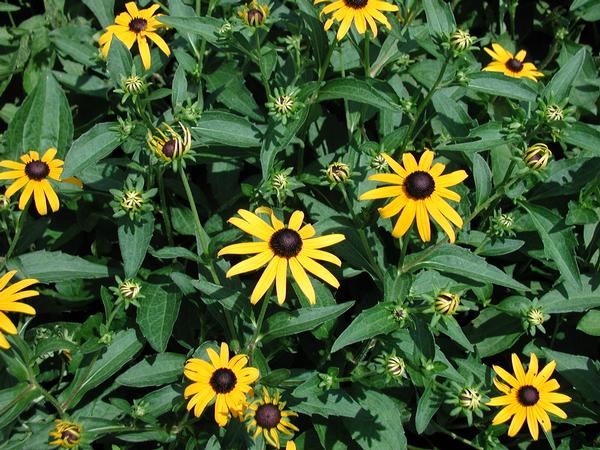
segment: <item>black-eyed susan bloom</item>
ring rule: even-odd
[[[157,30],[166,26],[160,23],[157,18],[162,14],[155,14],[160,7],[160,4],[154,4],[145,9],[138,9],[136,2],[129,2],[125,4],[126,11],[119,14],[115,19],[115,23],[107,27],[105,33],[100,36],[99,43],[102,47],[102,53],[105,58],[108,54],[113,36],[114,36],[126,45],[130,50],[136,41],[145,70],[151,68],[151,57],[148,39],[154,42],[165,55],[170,56],[170,50],[168,45],[160,35],[156,33]]]
[[[280,449],[280,433],[292,436],[294,431],[300,430],[288,420],[292,416],[299,416],[296,412],[285,410],[286,403],[280,400],[280,394],[278,390],[272,397],[264,386],[262,392],[262,397],[257,399],[247,406],[244,419],[248,422],[247,427],[249,433],[253,434],[255,440],[261,433],[268,444]]]
[[[229,245],[219,251],[218,256],[233,254],[238,255],[254,254],[255,255],[233,266],[226,274],[228,278],[237,275],[266,267],[255,287],[250,298],[252,304],[256,304],[265,294],[275,281],[278,301],[281,305],[285,301],[288,269],[300,288],[311,304],[316,304],[315,292],[307,272],[316,276],[335,288],[339,288],[339,283],[332,273],[316,260],[326,261],[341,267],[341,262],[338,257],[321,249],[338,243],[344,240],[345,236],[341,234],[332,234],[313,238],[315,231],[311,224],[303,225],[304,213],[300,211],[293,212],[286,227],[269,208],[259,208],[256,212],[270,215],[271,225],[252,212],[242,209],[238,210],[239,217],[231,217],[228,222],[260,240],[256,242],[248,242]]]
[[[59,210],[59,201],[58,197],[48,179],[66,182],[82,187],[82,183],[77,179],[73,177],[61,179],[64,162],[55,158],[57,152],[56,148],[49,148],[40,159],[39,152],[32,150],[20,157],[22,163],[9,160],[0,161],[0,167],[10,169],[10,171],[0,172],[0,180],[15,180],[6,190],[5,195],[9,198],[23,188],[19,201],[19,209],[24,210],[29,200],[33,194],[36,209],[40,215],[46,215],[48,211],[47,204],[48,202],[53,213]]]
[[[444,175],[445,165],[441,163],[437,163],[432,166],[434,155],[433,151],[427,150],[421,156],[418,163],[411,153],[403,153],[403,166],[387,154],[382,154],[394,173],[382,173],[369,176],[370,180],[387,183],[391,185],[371,190],[361,195],[359,200],[369,200],[387,198],[394,199],[384,207],[378,210],[382,218],[388,218],[400,213],[392,232],[393,236],[399,238],[407,232],[415,219],[420,237],[424,241],[430,241],[431,233],[429,216],[434,219],[447,234],[451,242],[455,242],[455,233],[450,222],[459,228],[463,226],[463,221],[459,214],[444,200],[446,198],[457,202],[461,199],[460,195],[447,188],[458,184],[467,178],[467,174],[463,169]]]
[[[361,34],[366,34],[367,24],[375,38],[378,32],[376,21],[384,25],[387,29],[391,29],[391,25],[387,18],[382,12],[395,12],[399,10],[398,6],[382,0],[315,0],[314,5],[326,2],[329,4],[323,8],[321,14],[331,15],[324,25],[324,30],[329,30],[335,21],[340,23],[337,35],[337,40],[341,40],[348,32],[353,22],[357,31]]]
[[[506,50],[499,44],[493,42],[492,49],[483,48],[494,60],[485,67],[482,71],[500,72],[507,76],[518,78],[528,78],[537,82],[537,78],[545,76],[539,72],[534,64],[529,62],[524,62],[526,55],[526,50],[521,50],[514,55]]]
[[[35,315],[36,312],[34,308],[27,304],[18,302],[21,300],[39,295],[38,291],[30,290],[23,290],[39,282],[35,279],[23,279],[7,287],[8,283],[16,273],[16,271],[9,271],[0,278],[0,349],[10,349],[10,345],[2,333],[6,333],[12,335],[16,335],[17,331],[16,327],[5,313],[8,312],[16,312],[31,315]]]
[[[248,355],[240,354],[229,359],[229,348],[227,343],[221,343],[220,354],[208,347],[207,352],[210,362],[196,358],[192,358],[187,361],[184,368],[184,375],[193,382],[184,389],[184,398],[191,397],[187,405],[188,411],[193,409],[193,413],[197,418],[201,415],[208,404],[215,399],[214,418],[218,425],[222,427],[228,423],[230,413],[235,417],[240,415],[246,403],[246,396],[252,389],[250,385],[259,378],[259,370],[253,367],[246,367],[248,360]]]
[[[493,370],[506,384],[495,378],[493,383],[504,395],[492,398],[486,405],[493,406],[504,406],[493,420],[492,425],[498,425],[504,423],[512,418],[508,432],[509,437],[515,436],[526,421],[532,438],[537,441],[539,434],[539,425],[548,433],[551,429],[551,422],[548,413],[553,414],[563,419],[567,418],[566,413],[554,404],[572,401],[569,396],[555,392],[560,386],[556,380],[550,378],[556,366],[556,362],[551,360],[538,374],[538,360],[535,354],[531,352],[529,366],[526,374],[517,354],[511,354],[514,375],[499,366],[493,366]]]
[[[54,440],[49,442],[49,445],[69,449],[77,447],[81,441],[81,434],[82,430],[80,425],[75,423],[59,420],[57,418],[55,428],[49,432],[50,438]]]

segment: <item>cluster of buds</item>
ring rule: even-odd
[[[251,27],[260,27],[264,25],[270,13],[270,9],[268,5],[260,3],[256,0],[252,0],[251,2],[241,7],[238,11],[238,15],[245,24]]]
[[[403,72],[407,70],[407,68],[415,62],[415,60],[411,58],[410,54],[406,53],[400,53],[394,62],[392,66],[392,70],[398,72]]]
[[[450,35],[449,42],[452,49],[458,54],[462,53],[468,50],[472,47],[474,42],[474,38],[466,31],[458,29]]]
[[[110,189],[110,192],[113,196],[113,201],[110,202],[114,212],[113,217],[118,218],[128,215],[131,220],[139,220],[144,213],[154,210],[150,199],[158,193],[156,188],[149,189],[148,191],[144,191],[144,179],[140,176],[135,177],[128,177],[125,182],[123,190]]]
[[[180,122],[178,122],[178,130],[166,123],[162,123],[162,127],[155,128],[155,133],[148,132],[147,137],[147,145],[157,157],[167,163],[174,163],[174,170],[178,170],[178,163],[183,161],[183,159],[188,153],[191,148],[192,139],[190,130]]]
[[[460,296],[456,294],[448,292],[442,292],[435,298],[434,305],[435,311],[439,314],[445,316],[449,316],[454,315],[457,311],[460,304]]]
[[[296,87],[288,87],[285,89],[277,88],[274,89],[274,95],[269,96],[269,102],[266,103],[269,115],[281,121],[285,125],[289,119],[293,117],[300,108],[304,106],[303,103],[299,102],[297,97],[300,90]]]
[[[70,449],[74,448],[80,444],[81,440],[82,428],[80,424],[61,420],[55,420],[56,424],[53,430],[49,432],[50,438],[55,440],[50,441],[48,445],[54,446],[58,446],[62,448]]]
[[[523,160],[528,167],[533,170],[540,170],[544,169],[547,165],[552,155],[551,151],[546,144],[542,143],[537,143],[527,148],[523,155]]]
[[[330,163],[325,171],[326,178],[332,186],[338,184],[347,182],[351,176],[351,170],[349,166],[343,162],[337,161],[337,162]]]

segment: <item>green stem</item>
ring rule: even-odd
[[[25,208],[21,212],[15,228],[15,233],[4,259],[4,265],[9,260],[13,253],[15,249],[21,234],[27,213],[28,207],[28,203]]]
[[[164,169],[160,168],[158,170],[158,178],[159,192],[161,207],[162,216],[164,220],[165,229],[169,246],[174,246],[174,241],[170,216],[167,206],[165,193],[164,182]]]
[[[450,60],[450,55],[445,60],[441,68],[437,78],[434,83],[432,87],[425,98],[420,104],[417,110],[414,118],[409,127],[399,148],[403,152],[404,152],[409,141],[412,139],[412,135],[417,124],[421,116],[441,82],[445,73]]]
[[[334,38],[334,40],[329,46],[328,51],[325,57],[325,59],[323,63],[319,69],[319,74],[318,81],[321,82],[323,81],[326,74],[326,72],[330,62],[332,54],[337,44],[337,42]]]
[[[255,32],[256,44],[257,60],[262,83],[266,92],[267,97],[271,97],[272,93],[267,79],[266,79],[262,69],[262,54],[261,43],[258,29]]]
[[[195,11],[197,16],[200,16],[201,14],[201,0],[195,0]]]
[[[483,450],[483,447],[476,445],[471,441],[458,435],[455,433],[441,426],[434,422],[431,422],[431,425],[439,431],[449,436],[454,439],[459,441],[464,444],[472,448],[479,450]]]
[[[117,303],[111,312],[111,313],[106,323],[106,327],[109,331],[112,323],[112,322],[116,316],[120,309],[123,304],[122,300],[121,302],[117,302]]]
[[[61,419],[65,418],[65,412],[58,401],[53,395],[40,385],[35,376],[32,369],[32,364],[28,363],[24,365],[26,368],[28,379],[31,385],[36,388],[49,403],[55,408]],[[20,356],[17,360],[21,361]]]
[[[261,308],[259,314],[255,331],[251,340],[248,346],[248,352],[252,358],[257,343],[260,338],[260,334],[268,306],[268,303],[271,297],[273,289],[273,285],[271,285],[262,301]]]
[[[410,227],[409,229],[402,239],[401,253],[400,254],[397,267],[398,267],[398,272],[401,273],[403,267],[404,261],[406,254],[409,240],[408,237],[410,231]]]
[[[363,64],[365,76],[365,78],[369,78],[370,76],[370,39],[368,33],[364,36],[363,42],[364,46],[363,57]]]

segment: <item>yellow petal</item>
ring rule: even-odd
[[[530,361],[528,369],[525,380],[526,384],[531,384],[533,383],[538,371],[538,361],[537,357],[535,353],[531,353],[530,356]]]
[[[277,271],[278,261],[280,258],[275,257],[271,259],[269,263],[263,272],[256,285],[251,295],[250,300],[252,304],[256,304],[265,294],[274,282]],[[266,298],[265,301],[269,301]]]
[[[434,156],[434,152],[430,150],[426,150],[421,156],[418,165],[419,170],[424,171],[429,171],[430,168],[433,161]]]
[[[160,49],[165,55],[170,56],[171,53],[167,43],[164,40],[161,36],[154,32],[149,32],[145,35],[154,42]]]
[[[403,153],[402,157],[403,161],[403,164],[405,168],[408,173],[412,173],[418,169],[418,166],[415,158],[411,153],[405,152],[407,153]]]
[[[220,348],[220,352],[219,356],[221,361],[222,367],[228,367],[229,365],[229,351],[228,344],[224,342],[222,342]]]
[[[260,253],[266,251],[270,248],[269,247],[268,243],[263,241],[264,242],[250,242],[240,243],[229,245],[225,247],[218,252],[218,256],[234,254],[240,255]]]
[[[539,436],[539,430],[537,417],[535,413],[536,409],[532,407],[527,407],[526,410],[528,427],[532,437],[534,440],[538,440]]]
[[[393,237],[398,238],[404,235],[408,230],[414,221],[417,207],[417,202],[413,200],[409,200],[399,217],[393,229],[392,233]]]
[[[519,406],[513,418],[509,427],[508,434],[511,437],[515,436],[519,431],[522,427],[527,415],[526,407]]]
[[[7,315],[0,311],[0,330],[2,330],[7,333],[13,335],[17,334],[17,329],[10,319],[9,319]]]
[[[302,249],[301,254],[313,259],[325,261],[332,263],[338,266],[341,266],[341,260],[336,256],[331,253],[320,250],[312,249]]]
[[[421,239],[425,242],[430,241],[431,237],[431,231],[429,218],[425,204],[423,201],[416,201],[416,214],[417,226]]]
[[[332,273],[327,269],[319,263],[305,256],[306,255],[299,254],[296,258],[300,263],[306,270],[324,281],[332,286],[337,289],[340,285],[338,281]]]
[[[24,210],[33,192],[34,186],[34,182],[30,181],[25,185],[25,187],[20,197],[18,206],[20,210]]]
[[[267,250],[238,263],[229,269],[226,275],[227,278],[244,273],[259,269],[270,261],[274,256],[271,250]]]
[[[24,186],[26,185],[29,180],[30,179],[26,176],[22,176],[22,177],[14,181],[6,190],[4,194],[8,199]]]
[[[41,182],[37,182],[34,186],[34,195],[35,205],[37,210],[40,215],[47,215],[47,204],[45,194]]]
[[[404,193],[404,187],[395,185],[393,186],[387,186],[374,189],[366,192],[362,194],[359,198],[359,200],[371,200],[391,197],[395,197]]]
[[[279,258],[278,263],[276,277],[276,287],[278,302],[280,305],[284,303],[286,297],[287,281],[287,258]]]
[[[514,376],[501,367],[496,365],[493,365],[493,370],[505,381],[514,388],[517,388],[521,386],[521,385]]]
[[[289,220],[288,226],[290,229],[298,231],[302,225],[302,224],[304,217],[304,213],[301,211],[294,211],[291,216]]]
[[[0,279],[0,291],[1,291],[17,272],[16,270],[11,270],[13,271],[9,271],[1,276]]]
[[[494,418],[492,422],[493,425],[498,425],[507,421],[515,414],[516,414],[519,409],[523,409],[518,403],[514,403],[502,408]]]
[[[436,188],[439,187],[449,187],[458,184],[466,179],[469,175],[463,170],[459,170],[436,178],[435,181]]]
[[[341,234],[332,234],[319,237],[303,240],[303,248],[310,249],[318,249],[336,244],[345,240],[345,236]]]
[[[395,160],[390,156],[387,154],[383,153],[382,156],[383,156],[390,167],[396,174],[405,179],[408,174],[406,170]]]
[[[42,188],[49,203],[52,211],[55,212],[59,210],[60,204],[59,199],[48,180],[45,179],[40,182],[41,188]]]
[[[316,298],[314,289],[304,269],[295,257],[289,259],[289,264],[292,275],[294,279],[304,294],[307,298],[310,304],[316,304]]]
[[[138,48],[143,65],[146,70],[150,69],[151,65],[151,56],[150,51],[146,37],[138,33],[137,38]]]

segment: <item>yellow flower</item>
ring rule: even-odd
[[[136,2],[128,2],[125,6],[127,11],[119,14],[115,19],[115,24],[108,26],[105,33],[99,38],[99,43],[102,47],[102,53],[105,58],[108,55],[113,35],[127,46],[128,50],[132,48],[133,44],[137,41],[138,46],[143,65],[145,69],[151,68],[151,55],[147,39],[151,39],[165,55],[170,56],[170,50],[167,43],[155,32],[160,28],[165,26],[156,19],[162,14],[155,15],[156,10],[160,8],[160,4],[154,4],[146,9],[138,9]]]
[[[280,401],[280,394],[278,390],[272,398],[268,391],[263,387],[263,396],[250,404],[246,410],[245,419],[250,421],[247,426],[249,434],[254,430],[253,438],[256,439],[261,433],[267,443],[279,449],[280,446],[279,432],[292,436],[294,431],[300,431],[297,427],[288,421],[289,416],[299,416],[296,412],[284,410],[286,403]]]
[[[412,154],[406,153],[402,154],[404,167],[387,154],[382,154],[394,173],[382,173],[369,176],[370,180],[387,183],[392,185],[371,190],[361,195],[359,200],[368,200],[395,197],[389,204],[378,210],[382,218],[388,218],[400,213],[399,217],[392,232],[393,236],[398,238],[404,235],[409,229],[416,217],[417,227],[422,241],[430,241],[431,235],[429,216],[433,218],[447,234],[451,242],[455,242],[455,233],[448,219],[459,228],[463,226],[463,220],[458,214],[443,198],[447,198],[457,202],[461,199],[460,195],[448,189],[466,179],[468,175],[463,169],[445,175],[441,175],[445,168],[445,164],[437,163],[431,167],[435,153],[427,149],[421,156],[418,164]]]
[[[269,14],[270,10],[268,5],[262,4],[255,0],[252,0],[249,4],[245,5],[239,9],[238,16],[248,25],[254,27],[258,27],[263,26]]]
[[[523,155],[523,159],[527,166],[534,170],[539,170],[544,169],[547,165],[552,155],[551,151],[546,144],[542,143],[537,143],[527,148]]]
[[[6,312],[17,312],[31,315],[35,315],[36,312],[34,308],[27,304],[19,303],[19,300],[40,295],[37,291],[31,290],[22,290],[40,281],[33,279],[24,279],[13,284],[5,289],[6,285],[16,273],[16,271],[9,271],[0,278],[0,348],[5,349],[10,348],[10,345],[4,336],[3,332],[13,335],[17,335],[17,329],[5,313]]]
[[[345,237],[341,234],[334,234],[313,238],[315,231],[311,224],[302,225],[305,213],[295,210],[291,216],[287,227],[279,220],[269,208],[259,208],[256,212],[270,215],[272,226],[252,212],[243,209],[237,210],[241,218],[235,217],[230,218],[229,222],[243,231],[258,238],[260,242],[249,242],[230,245],[220,250],[218,255],[237,254],[257,254],[233,266],[226,274],[227,278],[267,266],[251,294],[251,303],[256,304],[275,281],[278,301],[281,305],[285,301],[288,265],[294,279],[311,304],[316,304],[315,291],[307,275],[306,270],[337,289],[340,284],[330,271],[315,260],[327,261],[341,267],[341,260],[333,254],[320,250],[323,248],[343,241]]]
[[[19,200],[19,209],[24,210],[33,193],[36,209],[40,215],[47,215],[47,201],[50,205],[52,212],[59,211],[59,199],[48,179],[49,178],[58,181],[69,182],[82,188],[82,183],[77,179],[73,177],[62,180],[61,177],[64,161],[54,158],[57,152],[56,148],[49,148],[40,159],[39,153],[32,150],[20,157],[22,163],[9,160],[0,161],[0,166],[11,170],[0,173],[0,180],[16,179],[7,189],[5,195],[9,198],[20,189],[24,188]]]
[[[77,424],[65,421],[57,420],[56,421],[55,429],[48,434],[56,440],[50,442],[49,445],[58,446],[64,448],[71,449],[79,445],[81,437],[81,426]]]
[[[448,316],[455,314],[460,304],[460,297],[456,294],[451,293],[447,292],[441,292],[436,298],[434,303],[435,311],[440,314]]]
[[[285,450],[296,450],[296,446],[294,442],[294,441],[289,440],[286,444],[286,446]]]
[[[241,353],[229,359],[229,349],[227,343],[221,343],[220,355],[210,348],[206,350],[211,363],[202,359],[192,358],[187,361],[184,368],[184,375],[193,382],[184,390],[184,398],[192,397],[187,406],[187,411],[194,409],[194,414],[197,418],[202,414],[207,405],[216,397],[214,412],[214,418],[218,425],[222,427],[226,425],[229,419],[229,412],[235,417],[239,416],[246,403],[246,396],[252,389],[249,385],[259,378],[259,370],[253,367],[245,367],[249,361],[247,355]]]
[[[337,33],[337,39],[341,40],[347,33],[353,21],[357,30],[361,34],[365,34],[368,24],[374,37],[376,37],[378,32],[375,20],[385,25],[387,29],[391,29],[391,25],[386,17],[381,11],[395,12],[399,10],[398,6],[394,5],[382,0],[315,0],[314,5],[325,2],[330,2],[322,11],[321,14],[333,14],[325,23],[324,29],[329,30],[335,20],[341,23]]]
[[[487,48],[483,48],[494,60],[485,67],[482,71],[500,72],[508,76],[518,78],[525,77],[537,82],[537,77],[544,77],[543,73],[539,72],[534,64],[529,62],[524,62],[526,55],[526,50],[521,50],[515,55],[507,51],[500,44],[492,43],[492,49]]]
[[[149,130],[147,136],[147,143],[150,149],[160,158],[166,162],[170,162],[179,159],[188,153],[191,147],[192,141],[190,130],[180,122],[178,124],[181,131],[181,135],[172,127],[166,123],[163,124],[164,131],[159,128],[155,128],[155,132],[153,135]]]
[[[509,436],[513,437],[518,433],[526,419],[532,438],[537,441],[539,434],[538,422],[547,433],[551,430],[551,422],[547,411],[563,419],[567,418],[566,413],[554,404],[559,403],[566,403],[572,400],[569,396],[555,392],[560,387],[556,379],[549,379],[556,366],[556,362],[551,360],[538,374],[538,360],[535,354],[531,352],[529,367],[526,374],[517,354],[511,355],[514,376],[499,366],[493,366],[494,371],[509,385],[503,383],[495,377],[493,381],[495,385],[504,395],[492,398],[486,405],[493,406],[505,406],[493,419],[492,425],[498,425],[508,421],[512,417],[508,432]]]

